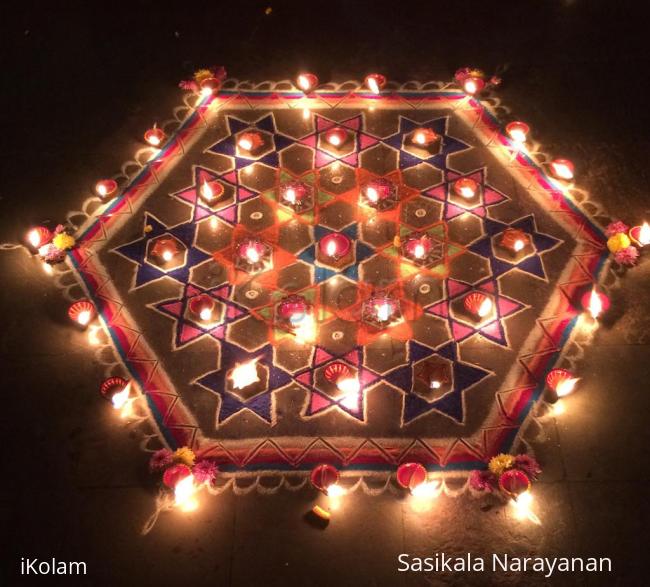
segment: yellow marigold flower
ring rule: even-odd
[[[178,449],[174,452],[174,460],[178,462],[186,465],[190,467],[194,466],[195,458],[196,458],[194,452],[190,448],[185,446]]]
[[[200,83],[206,79],[213,77],[213,76],[212,72],[208,69],[198,69],[194,74],[194,80],[198,83]]]
[[[62,232],[53,237],[52,243],[57,249],[62,250],[66,250],[70,249],[74,247],[76,242],[74,237],[66,233]]]
[[[511,455],[502,453],[492,458],[489,463],[488,468],[494,475],[499,476],[506,470],[512,467],[514,463],[514,457]]]
[[[395,235],[393,241],[393,245],[396,247],[400,247],[401,243],[401,239],[400,239],[399,235]]]
[[[627,234],[623,233],[618,233],[608,239],[607,246],[611,253],[615,253],[630,246],[631,242]]]

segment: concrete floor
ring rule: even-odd
[[[262,495],[203,497],[200,509],[191,515],[163,514],[152,532],[143,538],[139,532],[154,507],[155,491],[135,429],[117,426],[95,389],[103,376],[82,338],[65,326],[63,297],[23,251],[0,252],[2,323],[0,331],[3,407],[0,416],[0,436],[5,473],[0,492],[3,585],[32,584],[18,575],[21,556],[86,561],[89,580],[71,584],[120,585],[142,584],[313,585],[644,585],[648,539],[649,439],[649,298],[650,258],[646,255],[612,298],[618,319],[600,331],[581,366],[581,392],[566,399],[567,413],[546,425],[538,450],[546,471],[535,490],[542,527],[512,521],[507,511],[467,498],[440,498],[429,513],[413,512],[408,501],[390,497],[349,496],[326,530],[315,529],[302,519],[316,498],[311,491]],[[399,18],[362,1],[353,7],[341,1],[298,7],[276,2],[268,17],[261,2],[204,7],[200,17],[157,11],[132,2],[119,19],[106,8],[49,11],[28,4],[4,24],[12,48],[6,55],[7,83],[0,182],[0,241],[15,242],[30,224],[61,218],[83,200],[96,177],[113,173],[135,150],[139,134],[153,120],[165,118],[180,98],[172,85],[196,66],[224,62],[234,77],[259,79],[288,77],[307,63],[326,78],[360,77],[375,67],[400,80],[449,78],[457,66],[476,63],[489,71],[505,66],[502,96],[518,117],[529,122],[546,149],[576,160],[581,185],[594,193],[613,215],[629,221],[650,217],[646,92],[626,90],[630,80],[646,81],[647,55],[635,15],[598,2],[500,3],[499,9],[471,3],[457,9],[441,3],[403,6]],[[550,556],[606,556],[613,559],[614,574],[544,579],[541,575],[421,575],[396,572],[398,552],[424,556],[443,551],[451,554],[504,552]],[[471,21],[480,32],[474,39],[459,32]]]

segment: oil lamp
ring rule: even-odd
[[[170,262],[179,252],[178,242],[175,239],[168,237],[157,238],[152,246],[151,251],[152,256],[164,263]]]
[[[428,235],[422,234],[411,235],[404,243],[403,248],[404,255],[411,261],[417,264],[425,263],[428,257],[433,245],[431,238]]]
[[[522,230],[514,228],[508,228],[503,233],[500,240],[500,245],[509,251],[513,254],[516,254],[523,250],[530,242],[529,236]]]
[[[234,389],[242,389],[259,381],[260,381],[257,369],[257,359],[237,364],[233,369],[230,375],[230,379]]]
[[[637,246],[644,247],[650,243],[650,226],[648,222],[644,222],[642,226],[635,226],[630,229],[629,234],[631,239]]]
[[[453,182],[453,188],[456,194],[468,200],[473,198],[477,194],[479,186],[477,182],[471,178],[467,177],[465,178],[461,178]]]
[[[348,135],[347,131],[341,127],[333,127],[325,132],[324,138],[329,145],[335,148],[339,149],[347,139]]]
[[[372,73],[367,76],[364,81],[365,86],[374,94],[379,94],[381,90],[386,85],[387,79],[384,75],[376,73]]]
[[[263,242],[256,238],[252,237],[243,240],[236,245],[236,263],[238,267],[248,272],[255,272],[263,269],[269,255],[270,247]]]
[[[159,147],[163,143],[166,138],[166,136],[163,130],[157,127],[157,124],[155,123],[152,128],[146,131],[144,135],[144,140],[150,145],[154,147]]]
[[[396,473],[397,483],[403,488],[408,490],[413,497],[420,498],[434,498],[440,485],[438,481],[428,481],[428,477],[426,469],[419,463],[408,462],[400,464]]]
[[[554,177],[564,180],[572,180],[574,177],[574,164],[570,160],[566,159],[554,159],[550,164],[551,171]]]
[[[381,210],[393,207],[398,197],[397,187],[388,180],[382,178],[378,178],[370,181],[362,186],[361,193],[365,204],[371,207],[376,208]]]
[[[489,315],[493,307],[493,301],[486,295],[478,291],[476,292],[472,292],[464,297],[464,307],[469,313],[477,319],[482,319]]]
[[[301,295],[292,295],[283,299],[279,304],[277,310],[280,321],[288,325],[292,328],[298,328],[305,319],[311,314],[312,308]]]
[[[352,243],[351,239],[346,234],[334,232],[326,235],[320,239],[318,246],[319,246],[319,251],[324,258],[330,261],[336,261],[345,257],[348,255],[351,249]]]
[[[205,179],[203,183],[199,189],[199,197],[206,203],[210,205],[224,193],[224,189],[223,185],[219,182],[214,182],[211,184]]]
[[[462,86],[465,93],[472,96],[480,92],[485,86],[485,82],[482,78],[474,76],[469,76],[464,79]]]
[[[96,312],[92,303],[87,300],[82,300],[72,303],[68,310],[68,317],[80,326],[85,328],[91,321],[94,317]]]
[[[279,188],[280,202],[298,212],[308,207],[311,203],[311,187],[303,182],[297,181],[291,181],[280,184]]]
[[[439,137],[432,129],[428,128],[418,128],[413,131],[412,138],[412,142],[416,145],[422,147],[427,147],[434,143]]]
[[[376,321],[383,324],[390,322],[396,311],[396,301],[386,296],[377,296],[371,299],[369,303],[369,306],[374,314]]]
[[[42,226],[38,226],[30,230],[27,234],[26,239],[30,246],[35,250],[37,250],[41,247],[50,242],[52,238],[52,234],[47,228]]]
[[[192,315],[199,318],[200,321],[209,323],[213,320],[215,308],[215,300],[210,296],[206,294],[202,294],[197,296],[192,297],[189,302],[189,309]]]
[[[217,92],[221,85],[220,79],[213,77],[208,77],[200,82],[199,86],[201,95],[205,97],[205,96],[209,96]]]
[[[116,181],[112,179],[104,179],[97,182],[95,186],[95,191],[102,200],[107,199],[113,196],[117,190],[118,185]]]
[[[328,495],[330,488],[337,486],[340,479],[340,475],[338,471],[334,466],[327,464],[319,464],[311,472],[310,477],[310,481],[313,487],[322,492]]]
[[[309,93],[318,86],[318,79],[316,75],[309,73],[303,73],[297,76],[296,83],[297,87],[305,93]]]
[[[525,123],[520,121],[513,121],[506,125],[506,132],[512,141],[518,145],[521,145],[526,142],[527,136],[530,130],[529,126]]]
[[[554,391],[555,391],[558,397],[563,397],[574,391],[576,384],[579,380],[579,378],[575,378],[572,373],[564,369],[557,368],[552,370],[547,374],[546,381],[547,385]]]
[[[263,144],[263,140],[261,134],[255,131],[246,131],[240,135],[237,141],[237,145],[241,150],[249,153],[253,152],[259,148]]]

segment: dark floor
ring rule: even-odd
[[[645,585],[648,532],[650,378],[649,257],[627,275],[613,302],[626,311],[613,327],[602,330],[582,365],[583,389],[567,401],[568,412],[546,428],[547,441],[539,448],[547,470],[536,491],[542,527],[514,524],[502,510],[481,511],[479,501],[441,498],[430,513],[417,514],[395,497],[352,496],[324,533],[305,524],[301,516],[313,503],[313,493],[235,496],[230,493],[206,500],[194,515],[165,514],[148,537],[138,533],[153,508],[154,492],[134,430],[116,427],[95,390],[102,373],[84,342],[59,320],[65,308],[60,293],[22,251],[0,252],[4,288],[0,290],[4,318],[0,332],[3,407],[0,418],[4,473],[0,491],[3,585],[19,585],[20,556],[87,561],[89,580],[72,584],[117,585],[146,584],[274,585],[529,584]],[[140,133],[153,121],[166,118],[181,98],[174,84],[196,67],[213,63],[226,65],[232,77],[255,80],[288,78],[304,66],[324,79],[345,80],[377,69],[398,80],[449,79],[456,67],[472,63],[505,77],[501,95],[549,151],[574,159],[581,183],[615,215],[629,221],[650,218],[648,156],[650,140],[647,100],[649,54],[641,2],[554,1],[389,3],[334,0],[327,2],[273,2],[268,16],[263,2],[198,2],[163,10],[158,3],[87,3],[65,10],[31,1],[0,8],[1,38],[10,45],[0,56],[3,74],[0,194],[0,242],[16,242],[30,224],[62,217],[82,202],[97,177],[114,173],[135,150]],[[439,551],[560,555],[588,554],[613,558],[614,574],[578,578],[505,575],[424,577],[397,573],[396,553],[427,555]]]

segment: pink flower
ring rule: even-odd
[[[496,491],[498,484],[497,478],[490,472],[486,470],[475,470],[470,473],[469,482],[470,488],[478,492],[484,491],[490,493]]]
[[[636,264],[639,254],[638,250],[633,246],[629,246],[618,251],[614,256],[615,261],[621,265],[628,266],[632,266]]]
[[[166,468],[173,463],[173,453],[168,449],[164,448],[155,452],[150,459],[149,464],[150,471],[160,471]]]
[[[626,224],[621,221],[616,221],[611,223],[606,227],[605,232],[606,236],[609,237],[615,236],[616,234],[623,233],[628,233],[629,228]]]
[[[215,462],[209,459],[203,459],[196,463],[192,470],[194,476],[197,483],[200,484],[204,483],[211,484],[214,480],[218,471],[218,468]]]
[[[515,457],[514,467],[520,470],[524,473],[531,479],[535,480],[542,471],[541,468],[535,458],[529,455],[525,454],[520,454]]]

